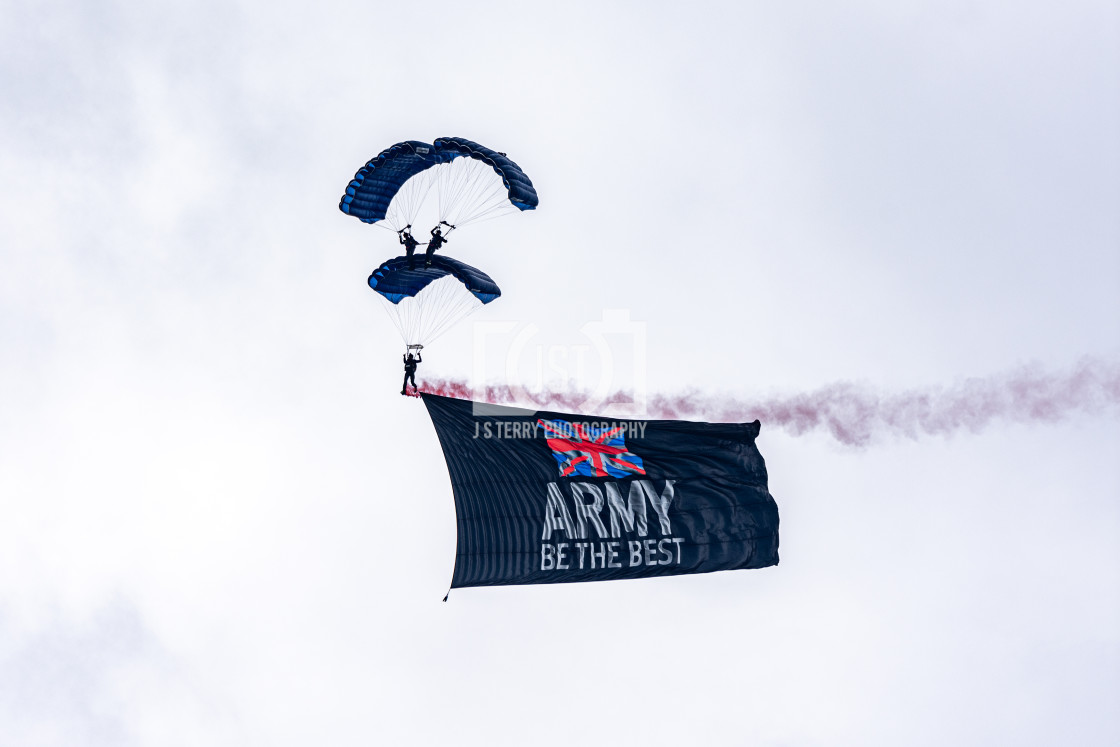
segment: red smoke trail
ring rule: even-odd
[[[950,387],[909,390],[894,394],[879,394],[867,387],[850,383],[835,383],[808,393],[765,398],[749,401],[692,391],[678,395],[649,395],[644,417],[660,419],[702,419],[721,422],[744,422],[756,419],[798,435],[823,429],[843,444],[862,447],[886,436],[950,435],[960,430],[979,431],[997,421],[1013,423],[1058,422],[1076,413],[1105,413],[1116,410],[1120,402],[1120,364],[1086,358],[1067,373],[1047,373],[1031,367],[993,377],[968,379]],[[485,386],[476,391],[464,381],[435,379],[425,382],[422,389],[433,394],[541,409],[582,412],[581,405],[594,399],[586,392],[515,392],[508,386]],[[632,394],[620,391],[602,401],[594,400],[599,409],[613,402],[631,403]]]

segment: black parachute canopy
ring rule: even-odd
[[[441,443],[451,479],[457,516],[458,543],[452,587],[610,580],[766,567],[778,564],[778,509],[768,490],[765,463],[755,444],[760,423],[720,424],[662,420],[639,421],[503,407],[423,393],[423,397]]]

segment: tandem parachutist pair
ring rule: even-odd
[[[445,243],[449,241],[442,233],[440,225],[435,226],[431,231],[431,240],[427,242],[418,242],[411,233],[411,223],[398,231],[399,242],[404,246],[409,270],[415,270],[414,253],[417,247],[423,243],[428,247],[425,254],[425,268],[431,267],[433,254]],[[448,234],[457,227],[441,220],[442,225],[448,226]]]

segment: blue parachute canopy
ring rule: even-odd
[[[416,141],[404,141],[387,148],[363,166],[349,183],[339,205],[340,210],[367,223],[377,223],[393,213],[394,201],[400,193],[404,205],[396,206],[401,225],[409,223],[433,184],[440,199],[441,220],[460,225],[491,214],[504,207],[523,211],[534,209],[538,204],[538,197],[530,179],[521,168],[504,154],[463,138],[449,137],[437,139],[433,144]],[[438,166],[448,168],[460,157],[475,165],[472,169],[460,169],[454,174],[428,171]],[[479,189],[479,179],[491,171],[500,178],[500,188],[496,182],[493,190]],[[422,173],[431,178],[421,184],[414,181],[412,190],[404,188],[407,182]]]
[[[510,203],[522,211],[535,209],[539,203],[538,196],[529,178],[516,163],[507,157],[505,153],[498,152],[464,138],[448,137],[437,139],[434,143],[437,153],[451,157],[466,156],[486,163],[500,176],[507,191]]]
[[[409,270],[409,259],[403,256],[390,259],[374,271],[368,278],[369,286],[394,304],[399,304],[403,299],[415,297],[433,282],[447,276],[452,276],[464,286],[466,290],[483,304],[489,303],[501,295],[501,290],[489,276],[474,267],[448,257],[432,256],[430,267],[425,266],[425,259],[421,254],[414,258],[415,267]]]

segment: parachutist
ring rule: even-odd
[[[413,389],[417,388],[415,377],[415,373],[418,363],[422,362],[422,358],[419,353],[414,357],[410,351],[406,356],[401,356],[404,363],[404,380],[401,393],[403,395],[407,395],[407,389],[410,379]]]
[[[425,266],[430,267],[432,263],[432,258],[435,252],[448,240],[442,233],[442,228],[438,225],[430,231],[432,238],[427,245]]]
[[[408,266],[410,270],[415,268],[414,252],[419,243],[412,235],[410,231],[411,225],[409,225],[397,232],[400,243],[405,247],[406,255],[408,259]]]

